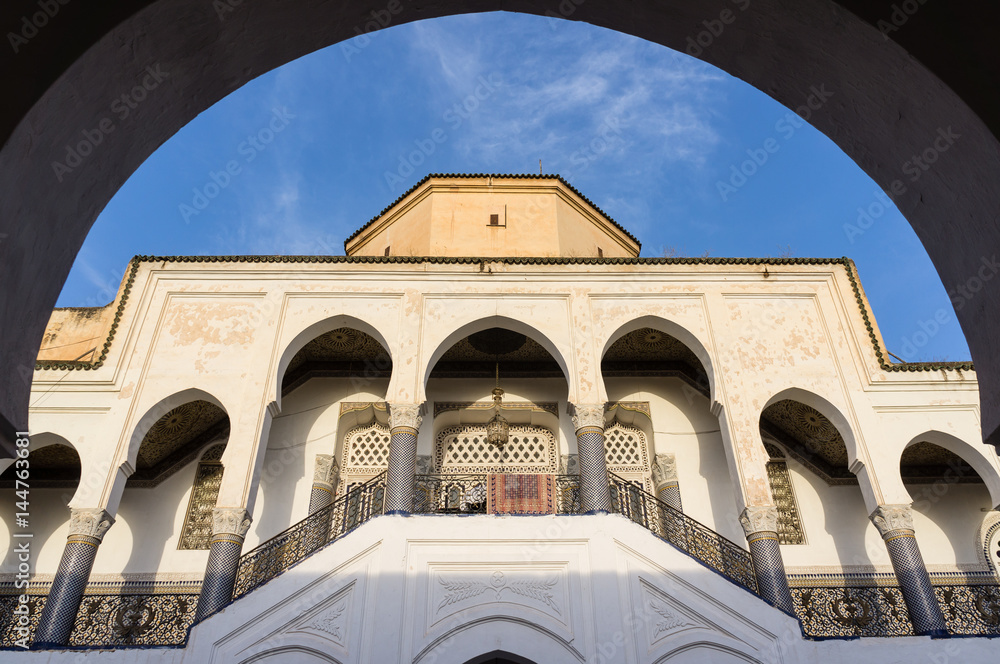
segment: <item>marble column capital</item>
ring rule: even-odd
[[[222,535],[232,535],[244,539],[252,522],[252,518],[245,508],[221,508],[217,507],[213,509],[212,517],[213,529],[213,536]]]
[[[766,532],[773,533],[777,533],[778,515],[778,509],[773,505],[763,505],[759,506],[747,506],[740,515],[739,519],[745,533],[748,538],[757,533],[762,533]]]
[[[574,425],[574,429],[578,431],[583,428],[588,427],[596,427],[602,429],[605,427],[605,404],[573,404],[572,413],[572,420]]]
[[[422,407],[418,404],[407,404],[391,403],[389,406],[389,417],[390,431],[399,427],[407,427],[418,431],[422,420],[420,413]]]
[[[675,456],[672,454],[663,453],[655,455],[651,468],[652,477],[655,489],[658,491],[665,485],[676,483],[678,479]]]
[[[339,474],[339,468],[333,456],[326,454],[317,454],[315,460],[314,475],[313,482],[330,485],[335,484]]]
[[[884,538],[895,531],[914,531],[912,509],[909,504],[888,504],[879,506],[868,517],[878,530],[880,535]]]
[[[72,508],[69,532],[69,537],[80,536],[92,538],[100,542],[115,521],[115,518],[102,508]]]

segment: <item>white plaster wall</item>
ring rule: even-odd
[[[11,532],[29,532],[34,534],[30,541],[32,573],[54,574],[62,554],[67,537],[70,511],[67,505],[74,489],[70,488],[62,489],[32,489],[30,495],[29,528],[23,529],[15,527],[16,498],[14,489],[0,489],[0,545],[5,553],[0,573],[6,574],[16,572],[19,562],[13,549],[15,544],[10,537]]]

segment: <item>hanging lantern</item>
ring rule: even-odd
[[[509,423],[501,414],[500,409],[504,392],[499,386],[499,382],[498,365],[497,366],[497,379],[496,386],[493,391],[494,409],[495,411],[493,416],[486,425],[487,441],[488,445],[499,447],[501,450],[508,441],[509,435]]]

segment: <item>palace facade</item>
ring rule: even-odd
[[[0,538],[8,547],[0,575],[3,645],[31,660],[61,662],[73,658],[160,662],[687,662],[915,660],[940,652],[978,662],[996,651],[984,637],[1000,635],[1000,461],[981,440],[977,378],[971,363],[892,363],[850,259],[639,258],[639,241],[559,176],[430,175],[346,240],[346,256],[135,257],[113,302],[103,308],[54,310],[33,373],[27,464],[2,461]],[[26,523],[16,517],[18,470],[25,470],[31,496]]]

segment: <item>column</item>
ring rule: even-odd
[[[67,645],[69,640],[99,546],[104,536],[116,519],[102,508],[85,509],[72,509],[70,526],[66,546],[42,612],[34,640],[34,646],[50,647]]]
[[[760,596],[766,601],[776,607],[794,615],[794,608],[779,546],[777,531],[778,513],[775,505],[747,506],[740,516],[740,522],[745,532]]]
[[[210,551],[194,621],[199,622],[228,604],[232,599],[242,546],[251,523],[251,516],[245,508],[218,508],[213,509],[213,534],[210,544]]]
[[[915,537],[911,507],[907,504],[878,505],[869,518],[878,530],[884,541],[916,634],[921,635],[944,636],[948,634],[944,618],[932,586]]]
[[[332,455],[320,454],[315,458],[314,476],[308,512],[312,514],[332,503],[339,476],[339,468]]]
[[[385,514],[407,514],[413,513],[417,441],[418,432],[421,420],[420,414],[420,406],[415,404],[390,404],[390,445],[385,496]]]
[[[584,513],[607,513],[611,511],[610,493],[604,442],[605,408],[604,404],[582,404],[574,406],[573,422],[577,437],[580,474],[580,488],[581,508]]]
[[[658,499],[678,511],[682,511],[682,506],[674,454],[656,454],[651,469],[655,493]]]

